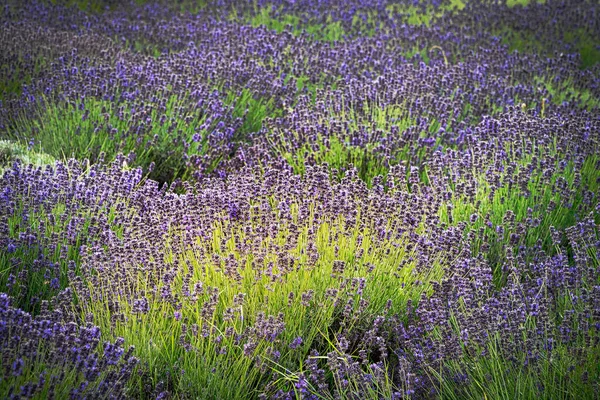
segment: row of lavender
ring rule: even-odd
[[[0,392],[4,397],[77,398],[167,397],[182,398],[517,398],[592,398],[598,391],[600,355],[599,196],[600,172],[599,66],[581,70],[586,45],[577,37],[598,37],[597,6],[590,2],[556,3],[511,9],[502,4],[473,3],[460,10],[445,2],[395,4],[328,1],[252,5],[218,2],[193,15],[166,5],[130,6],[96,15],[34,2],[5,4],[0,35],[3,91],[0,112],[1,131],[43,152],[80,159],[37,168],[16,162],[3,173],[0,212],[0,255],[2,295]],[[514,53],[500,38],[536,33],[537,53]],[[291,22],[281,33],[252,23],[266,20]],[[339,41],[298,30],[302,27],[320,26]],[[556,54],[547,53],[550,38],[559,42]],[[565,26],[577,35],[569,42],[563,33]]]
[[[342,42],[330,43],[230,22],[212,9],[197,15],[172,15],[167,8],[146,7],[94,16],[33,4],[20,10],[6,6],[2,54],[5,78],[23,94],[4,99],[0,124],[17,137],[37,136],[45,151],[57,156],[84,156],[95,161],[102,150],[112,158],[119,152],[131,153],[145,169],[154,161],[156,169],[150,176],[161,181],[201,176],[207,172],[227,170],[226,161],[254,132],[260,132],[262,120],[284,117],[299,104],[309,104],[308,111],[322,116],[315,123],[362,118],[350,131],[352,138],[341,137],[344,147],[379,146],[381,136],[391,131],[387,126],[370,138],[372,115],[364,110],[399,108],[389,119],[402,119],[410,128],[406,139],[421,138],[417,146],[427,151],[428,144],[455,145],[469,135],[469,128],[483,116],[493,114],[514,105],[532,108],[540,115],[558,109],[567,114],[578,108],[597,108],[599,89],[597,67],[580,71],[580,57],[565,44],[565,55],[551,57],[510,53],[508,47],[486,29],[492,21],[470,22],[467,16],[491,14],[468,8],[432,23],[432,28],[401,23],[408,18],[390,10],[375,15],[397,17],[397,24],[382,22],[372,37],[361,36]],[[589,5],[562,22],[597,37],[593,5]],[[42,127],[21,120],[46,99],[51,99],[53,106],[42,115]],[[533,20],[549,12],[564,19],[560,6],[532,10]],[[275,129],[287,132],[294,114],[275,123]],[[149,48],[171,50],[156,57],[142,55]],[[75,132],[77,137],[68,143],[61,140],[61,131]],[[142,49],[142,54],[123,50],[124,45]],[[402,141],[390,145],[403,147]]]

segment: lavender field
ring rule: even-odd
[[[162,399],[427,400],[600,399],[600,4],[595,0],[55,0],[0,0],[0,399]]]

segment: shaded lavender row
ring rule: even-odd
[[[346,111],[377,99],[380,106],[397,105],[407,108],[407,117],[425,116],[457,134],[453,121],[460,118],[468,125],[487,115],[514,105],[534,106],[538,113],[571,113],[580,100],[571,96],[565,105],[554,105],[546,84],[554,85],[558,92],[570,90],[588,91],[597,98],[599,88],[596,68],[581,71],[575,54],[548,57],[532,54],[509,53],[506,45],[487,33],[488,21],[467,22],[472,9],[438,20],[432,28],[403,24],[371,37],[358,37],[333,45],[286,33],[280,34],[235,23],[218,21],[208,11],[195,15],[174,15],[166,8],[150,6],[95,16],[74,12],[65,17],[63,9],[29,3],[22,11],[10,11],[5,17],[4,61],[24,59],[10,64],[20,72],[7,70],[9,77],[35,70],[35,58],[44,57],[48,62],[24,88],[22,97],[4,102],[1,122],[8,127],[16,114],[39,104],[40,95],[56,97],[57,101],[78,104],[88,97],[100,98],[115,104],[115,109],[122,105],[135,109],[158,110],[171,95],[190,99],[188,108],[181,110],[181,118],[199,108],[209,113],[209,153],[199,157],[193,152],[193,137],[177,138],[184,150],[183,163],[202,172],[213,162],[233,153],[247,133],[239,132],[244,122],[232,115],[232,108],[224,104],[225,95],[245,89],[256,99],[273,99],[273,108],[287,111],[302,103],[301,95],[317,89],[311,98],[331,103],[334,110]],[[580,4],[574,13],[562,13],[560,8],[531,7],[523,11],[537,20],[548,14],[579,21],[575,26],[585,25],[578,16],[595,14],[593,4]],[[150,46],[167,47],[171,53],[154,58],[125,51],[118,41],[124,39],[131,43],[142,41]],[[432,58],[427,65],[419,61],[421,56],[417,53],[414,64],[406,57],[415,44]],[[121,132],[122,136],[137,135],[155,121],[141,120],[128,132]],[[492,7],[476,13],[486,16],[496,8]],[[223,122],[217,130],[210,122],[214,120]],[[44,15],[40,21],[30,21],[38,15]],[[98,121],[99,129],[111,129]],[[64,24],[64,17],[72,19],[70,24]],[[433,142],[442,134],[434,132]],[[127,22],[137,20],[137,26]]]
[[[80,246],[97,242],[104,243],[113,240],[119,227],[129,218],[123,206],[142,178],[140,170],[122,171],[122,156],[109,169],[99,164],[88,167],[73,160],[66,165],[59,163],[54,167],[41,167],[25,166],[17,163],[3,175],[0,210],[0,243],[8,264],[12,265],[12,271],[2,278],[15,283],[7,286],[8,291],[21,304],[27,304],[28,310],[37,310],[42,300],[50,300],[78,271]],[[46,282],[42,290],[34,285],[40,278]],[[116,211],[115,217],[110,214]]]
[[[422,71],[422,75],[441,81],[426,82],[435,87],[441,84],[450,88],[449,92],[456,88],[455,80],[459,80],[458,87],[471,89],[476,85],[481,96],[489,96],[496,91],[495,97],[487,98],[501,106],[518,94],[526,104],[550,95],[537,89],[531,78],[537,76],[558,81],[573,80],[576,88],[590,90],[598,96],[597,75],[592,70],[580,71],[574,54],[549,58],[533,54],[510,54],[498,39],[486,33],[488,21],[466,24],[454,20],[433,28],[405,24],[393,31],[373,37],[359,37],[349,41],[332,45],[286,34],[278,35],[263,29],[216,21],[212,15],[201,13],[195,16],[181,15],[162,20],[160,14],[141,11],[141,15],[107,13],[93,19],[85,14],[72,13],[75,41],[81,36],[94,40],[98,36],[113,39],[117,37],[133,42],[144,40],[157,47],[159,40],[167,40],[166,47],[172,52],[182,51],[187,54],[173,55],[169,64],[184,82],[191,78],[222,83],[224,87],[249,88],[257,94],[272,93],[278,100],[293,104],[297,89],[293,83],[282,84],[283,76],[306,77],[313,83],[319,82],[328,87],[334,82],[343,84],[355,78],[366,86],[379,76],[390,72],[401,74],[407,68],[405,54],[417,44],[419,49],[426,49],[436,69]],[[43,12],[50,14],[45,24],[51,30],[42,34],[47,38],[60,33],[64,26],[61,9],[48,9]],[[438,77],[438,71],[444,64],[444,56],[453,63],[461,64],[457,72],[453,69]],[[5,32],[10,36],[19,37],[12,15],[5,22],[7,28],[16,30]],[[595,13],[592,5],[574,7],[589,16]],[[28,17],[40,14],[36,7],[26,12],[21,23],[27,24]],[[14,49],[28,48],[30,44],[13,41]],[[151,66],[138,69],[143,74],[154,76]],[[539,13],[554,13],[558,16],[573,15],[562,13],[558,9]],[[71,45],[83,53],[89,44]],[[56,85],[50,82],[40,89],[48,91]],[[73,71],[75,64],[64,66],[61,70]],[[512,90],[507,99],[503,97],[502,90]],[[536,17],[537,8],[529,8],[529,13]],[[134,18],[138,21],[139,26],[127,23]],[[472,100],[474,107],[480,106],[477,97]],[[465,32],[454,32],[455,29],[473,29]],[[571,19],[581,21],[577,13]],[[461,82],[461,78],[468,80],[469,86]],[[442,48],[443,55],[432,47]],[[472,13],[464,11],[464,19]],[[34,31],[41,27],[36,21]],[[471,51],[484,47],[485,51]],[[447,92],[440,89],[437,95]],[[281,92],[271,90],[278,87]]]
[[[138,362],[133,355],[134,348],[124,348],[122,338],[113,344],[105,341],[98,327],[93,326],[93,316],[87,316],[84,324],[73,310],[73,293],[69,286],[71,281],[79,279],[80,246],[110,242],[124,220],[128,219],[124,203],[141,180],[141,170],[123,171],[121,156],[108,168],[100,164],[91,166],[72,160],[67,164],[43,167],[25,166],[17,162],[2,177],[0,236],[2,256],[11,270],[2,275],[3,284],[0,337],[3,371],[2,392],[10,398],[64,398],[123,398],[128,380]]]

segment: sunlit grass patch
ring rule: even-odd
[[[9,131],[12,137],[21,140],[35,140],[43,151],[61,159],[73,157],[79,159],[89,159],[93,162],[99,161],[101,156],[107,161],[111,161],[119,153],[134,154],[136,158],[130,159],[131,165],[138,165],[147,169],[151,163],[155,162],[155,167],[151,174],[153,178],[164,181],[179,176],[183,176],[186,171],[185,148],[191,141],[196,152],[201,153],[208,148],[208,128],[196,133],[195,129],[203,124],[207,117],[200,110],[184,115],[178,114],[178,107],[182,105],[182,100],[172,96],[164,104],[162,112],[157,104],[149,107],[143,105],[137,106],[126,102],[119,104],[104,100],[90,98],[83,100],[78,104],[67,105],[48,102],[41,107],[38,117],[22,116]],[[200,140],[192,143],[193,134],[198,134]]]
[[[273,5],[268,5],[254,11],[253,16],[244,16],[235,7],[229,17],[230,21],[247,20],[253,27],[264,26],[279,33],[288,30],[295,35],[306,34],[316,40],[328,42],[335,42],[344,40],[349,36],[345,29],[350,29],[354,33],[360,32],[361,37],[373,37],[378,31],[382,31],[386,28],[378,22],[378,12],[385,12],[389,18],[400,15],[411,25],[425,25],[429,27],[433,18],[440,17],[447,13],[464,8],[464,3],[460,0],[453,0],[449,4],[438,8],[410,6],[396,4],[387,6],[384,11],[364,10],[355,13],[350,24],[343,24],[341,20],[335,21],[329,15],[324,22],[320,22],[304,19],[296,15],[290,14],[281,15],[281,7],[275,10]]]
[[[506,0],[506,5],[511,8],[513,7],[522,6],[522,7],[527,6],[533,3],[542,4],[543,4],[547,1],[545,0]]]
[[[11,167],[14,162],[18,160],[25,165],[32,164],[36,166],[41,166],[55,163],[54,162],[54,158],[47,154],[36,151],[33,143],[27,146],[23,144],[6,140],[0,140],[0,177],[6,169]]]
[[[456,11],[461,11],[465,6],[465,2],[462,0],[452,0],[435,7],[430,4],[416,5],[415,6],[414,1],[412,5],[400,4],[389,4],[385,9],[389,16],[402,15],[406,18],[406,22],[411,25],[424,25],[430,28],[432,20],[439,18],[445,15],[451,14]]]
[[[316,39],[331,42],[339,41],[343,39],[345,33],[340,21],[333,21],[330,16],[329,19],[321,24],[311,23],[303,23],[299,17],[290,14],[277,17],[272,16],[272,6],[262,7],[253,17],[249,17],[249,22],[253,27],[264,26],[269,30],[273,30],[279,33],[288,30],[295,35],[306,34]],[[239,17],[235,10],[229,18],[233,21],[238,21]]]
[[[385,159],[377,155],[373,150],[373,146],[367,146],[363,147],[355,146],[348,146],[346,143],[342,143],[338,138],[334,137],[330,139],[321,138],[315,143],[311,144],[307,144],[293,153],[286,152],[281,154],[294,169],[296,173],[303,174],[307,165],[321,165],[326,163],[331,168],[336,171],[334,178],[341,179],[348,168],[355,167],[358,169],[360,178],[362,179],[370,186],[372,179],[376,176],[386,176],[389,169]]]
[[[250,134],[259,132],[263,128],[263,124],[266,118],[277,118],[283,115],[287,111],[276,107],[274,98],[255,97],[249,89],[243,89],[237,92],[229,91],[224,100],[224,104],[232,106],[232,116],[242,120],[241,126],[237,129],[233,138],[234,141],[248,141]]]

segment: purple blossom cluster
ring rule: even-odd
[[[2,202],[0,206],[2,217],[0,246],[6,250],[6,260],[11,272],[2,278],[7,282],[6,291],[21,304],[26,304],[29,311],[37,310],[43,300],[49,300],[72,279],[78,274],[81,248],[96,242],[104,243],[116,240],[118,229],[126,218],[125,203],[142,178],[140,170],[122,171],[122,157],[108,166],[97,164],[87,166],[72,159],[67,165],[58,162],[55,166],[37,167],[25,166],[18,162],[2,176]],[[43,285],[34,291],[30,286],[41,281]]]
[[[79,325],[74,322],[65,322],[63,309],[71,300],[68,292],[55,297],[52,312],[47,301],[43,303],[40,313],[34,316],[12,306],[10,297],[3,293],[0,295],[2,327],[0,331],[3,385],[8,385],[8,391],[2,395],[12,399],[46,398],[50,399],[70,397],[75,399],[92,398],[102,398],[119,399],[124,395],[125,384],[133,372],[139,360],[133,356],[134,348],[123,348],[123,339],[119,338],[113,343],[107,342],[101,345],[100,330],[91,324]]]
[[[0,175],[0,398],[183,398],[366,399],[495,398],[494,384],[502,379],[507,394],[514,386],[523,397],[593,396],[600,391],[600,67],[599,6],[591,1],[550,1],[512,8],[499,1],[467,2],[462,9],[452,1],[258,1],[251,3],[223,0],[192,11],[188,3],[108,4],[102,13],[43,2],[6,2],[0,12],[0,135],[64,159],[48,166],[26,165],[17,160]]]

